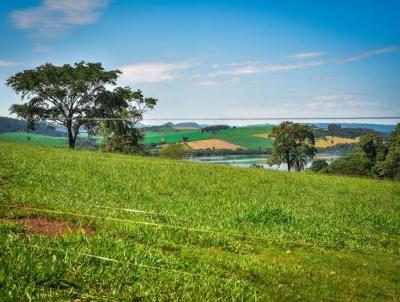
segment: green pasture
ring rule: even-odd
[[[257,150],[261,149],[263,150],[272,148],[272,140],[267,138],[261,138],[254,135],[259,134],[270,133],[272,130],[272,126],[257,126],[255,127],[247,127],[233,128],[221,131],[217,133],[218,137],[229,142],[240,145],[248,149],[253,150]]]
[[[260,169],[245,169],[143,157],[35,146],[0,142],[0,296],[2,301],[400,301],[400,182],[322,175],[310,173],[291,173]],[[66,221],[71,228],[91,227],[92,234],[69,234],[56,238],[33,233],[12,219],[31,216]]]
[[[211,133],[203,133],[199,130],[171,130],[167,131],[145,131],[145,138],[144,143],[159,143],[163,142],[170,143],[182,142],[184,137],[188,137],[190,141],[194,141],[199,140],[208,139],[213,137]]]
[[[36,134],[25,132],[8,132],[4,133],[0,133],[0,141],[6,141],[11,142],[28,144],[44,146],[57,147],[68,147],[68,142],[67,137],[56,137]]]
[[[146,131],[145,136],[145,143],[159,143],[163,141],[169,143],[182,142],[183,137],[188,137],[190,141],[202,140],[206,139],[217,138],[236,144],[240,145],[247,149],[253,150],[266,149],[270,149],[272,146],[272,140],[270,139],[255,137],[256,134],[270,133],[272,129],[272,126],[254,126],[252,127],[241,127],[218,131],[214,134],[210,132],[201,132],[201,130],[172,130],[155,132],[157,131]]]

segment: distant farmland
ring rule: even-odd
[[[356,144],[359,140],[359,138],[345,138],[334,136],[326,136],[326,138],[324,139],[319,139],[315,142],[315,146],[318,148],[325,148],[337,145],[338,144]]]
[[[226,142],[227,147],[230,144],[238,145],[240,149],[255,150],[267,150],[272,148],[272,139],[265,137],[272,131],[272,126],[253,126],[251,127],[240,127],[227,129],[214,132],[203,132],[199,129],[187,127],[180,127],[183,129],[178,129],[171,127],[163,127],[158,131],[145,131],[145,138],[144,143],[149,144],[154,143],[158,144],[164,142],[168,144],[183,142],[184,138],[189,142],[193,142],[201,140],[218,139]],[[7,132],[5,133],[0,133],[0,141],[4,141],[29,144],[56,147],[68,147],[67,137],[60,137],[41,135],[25,132]],[[97,143],[101,144],[101,139],[97,138]],[[81,136],[86,138],[86,133]],[[228,149],[232,149],[230,146]]]
[[[233,144],[239,145],[245,149],[252,150],[266,150],[272,148],[272,140],[267,138],[258,137],[255,135],[270,133],[272,129],[272,126],[253,126],[251,127],[240,127],[217,131],[215,133],[209,132],[203,132],[200,130],[195,129],[189,130],[177,130],[173,128],[168,129],[164,129],[161,131],[146,131],[145,143],[162,143],[160,142],[171,143],[182,142],[185,136],[189,142],[201,140],[214,139],[220,139]]]

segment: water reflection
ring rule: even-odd
[[[270,166],[267,162],[269,155],[256,154],[254,155],[226,155],[208,156],[192,157],[187,160],[191,161],[204,163],[211,164],[223,164],[235,166],[240,167],[252,167],[256,166],[268,169],[279,170],[287,171],[287,164],[278,165],[274,165]],[[317,154],[316,159],[325,159],[328,163],[340,157],[339,155],[335,154]],[[307,168],[311,167],[312,161],[310,161],[304,166]]]

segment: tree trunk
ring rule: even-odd
[[[291,170],[291,163],[289,154],[285,154],[287,155],[284,157],[286,157],[286,161],[289,173]]]
[[[70,150],[71,149],[75,149],[75,140],[72,129],[72,123],[70,123],[67,125],[68,141]]]

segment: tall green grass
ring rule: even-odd
[[[6,143],[0,143],[0,255],[0,296],[5,301],[30,300],[43,301],[112,299],[121,301],[322,301],[340,300],[359,301],[395,301],[400,299],[400,216],[400,183],[380,180],[216,166],[152,158],[127,156],[97,152],[67,150]],[[92,227],[94,235],[72,234],[57,238],[28,233],[25,228],[12,222],[11,217],[40,216],[65,220],[73,227]],[[154,214],[128,212],[116,208],[140,209]],[[91,257],[84,254],[106,257],[119,262],[114,262]],[[104,220],[105,216],[130,221]],[[17,204],[18,208],[7,208]]]

